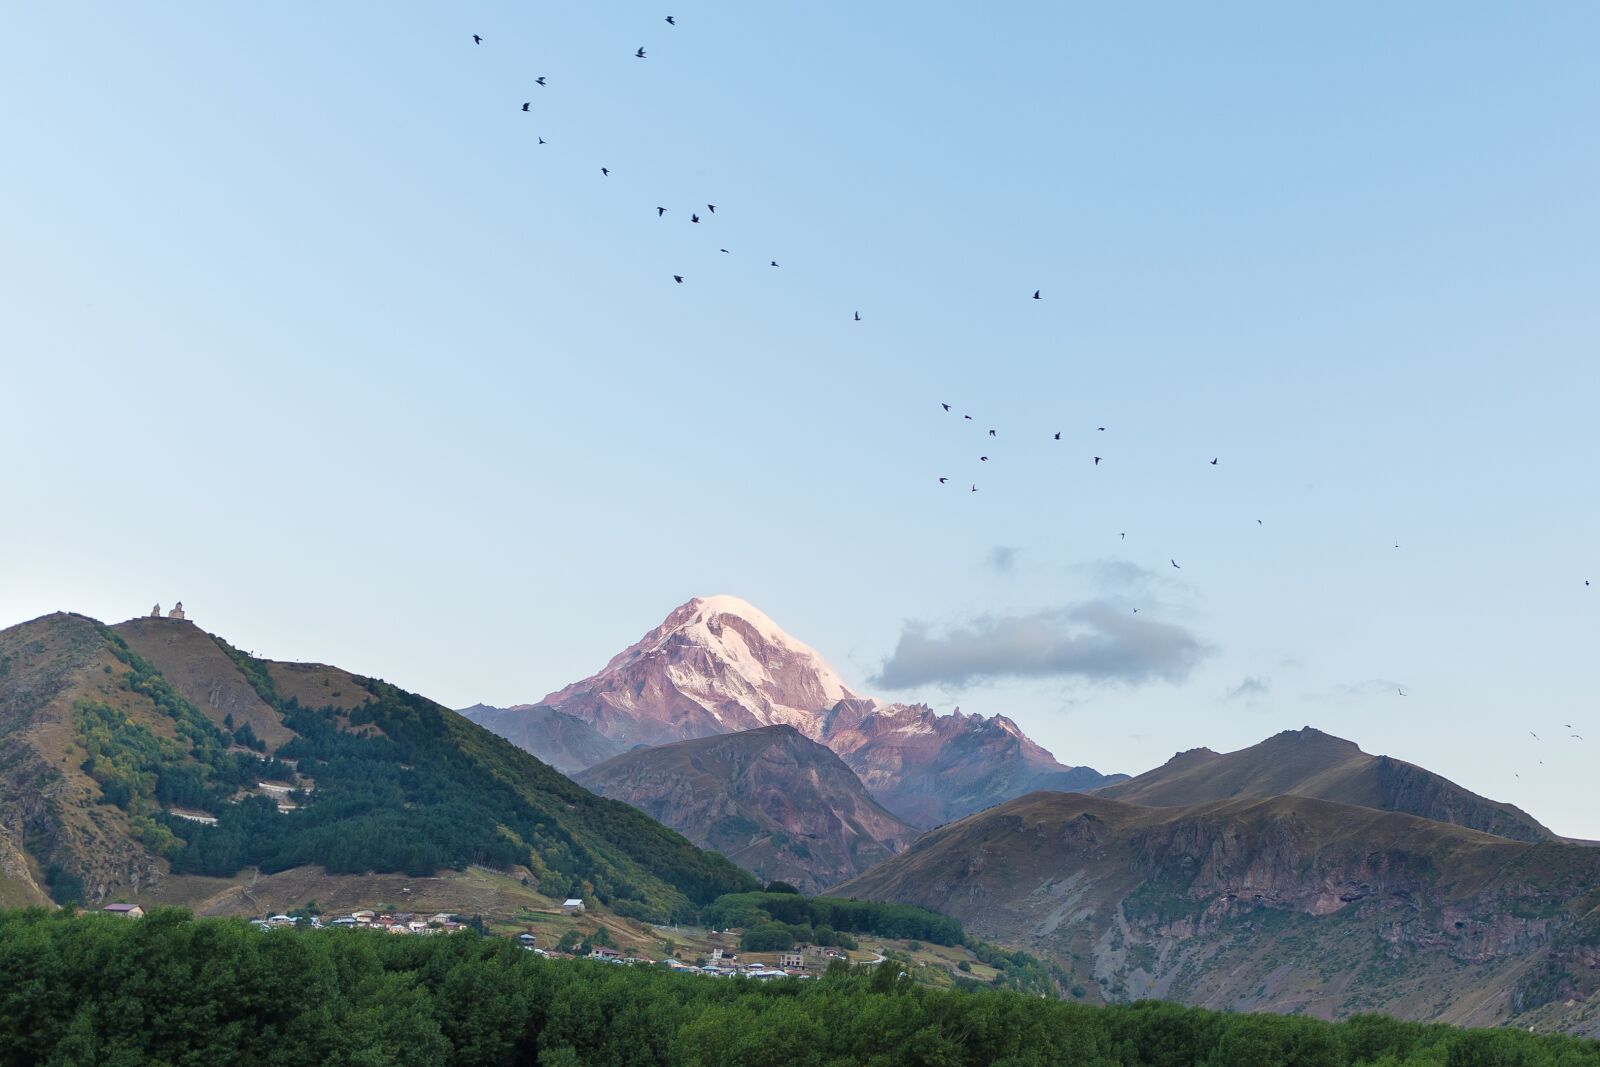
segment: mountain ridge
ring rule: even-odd
[[[813,893],[858,874],[906,847],[919,832],[878,805],[838,755],[784,723],[745,731],[688,740],[622,754],[577,774],[576,781],[602,795],[628,802],[702,847],[716,850],[766,881],[781,880]]]

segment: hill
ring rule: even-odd
[[[146,618],[110,628],[83,616],[57,613],[0,632],[0,825],[19,828],[22,875],[7,874],[6,893],[83,900],[164,898],[177,878],[214,879],[311,867],[335,876],[387,871],[419,876],[480,866],[515,871],[548,894],[581,893],[626,914],[661,918],[688,915],[720,894],[754,884],[747,874],[622,804],[595,796],[528,754],[437,704],[383,682],[322,665],[272,663],[247,656],[188,622]]]
[[[925,829],[1036,788],[1089,788],[1121,779],[1088,768],[1063,765],[1004,716],[938,715],[924,705],[888,705],[854,694],[816,651],[785,632],[759,609],[731,595],[691,599],[592,676],[547,695],[539,704],[580,720],[622,746],[655,745],[784,724],[834,750],[858,774],[875,800],[904,821]]]
[[[627,751],[630,745],[607,737],[582,720],[544,705],[519,705],[507,708],[479,704],[459,710],[465,718],[503,737],[569,776]]]
[[[919,831],[889,813],[870,797],[855,774],[832,751],[784,725],[679,742],[620,755],[576,776],[577,782],[602,795],[627,802],[705,848],[714,849],[766,881],[782,880],[810,893],[852,877],[906,847]]]
[[[1416,1019],[1482,1026],[1538,1018],[1542,1025],[1566,1025],[1568,1011],[1600,990],[1600,851],[1562,843],[1517,841],[1417,816],[1302,797],[1243,798],[1179,807],[1145,807],[1093,795],[1036,792],[927,834],[905,852],[833,891],[837,895],[914,904],[950,914],[974,934],[1052,957],[1089,1000],[1172,999],[1208,1007],[1305,1013],[1328,1018],[1378,1010]]]
[[[1304,796],[1421,816],[1523,841],[1555,841],[1556,835],[1517,807],[1481,797],[1432,772],[1392,757],[1370,755],[1349,741],[1307,727],[1298,731],[1285,731],[1247,748],[1222,755],[1203,748],[1178,754],[1162,766],[1128,780],[1096,789],[1097,795],[1141,805],[1182,806],[1240,797]]]

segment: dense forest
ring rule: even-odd
[[[540,959],[506,940],[475,936],[398,937],[358,931],[257,930],[241,920],[196,920],[178,910],[159,910],[140,920],[37,910],[0,913],[0,1063],[119,1066],[140,1064],[539,1065],[868,1065],[1152,1067],[1600,1067],[1600,1043],[1507,1030],[1467,1031],[1364,1015],[1334,1025],[1300,1017],[1218,1013],[1155,1002],[1092,1008],[1004,991],[954,992],[915,986],[891,964],[869,972],[840,968],[817,980],[718,979],[583,961]]]
[[[249,865],[270,872],[302,865],[320,865],[334,874],[397,870],[417,877],[476,864],[502,869],[524,864],[550,895],[575,894],[600,900],[621,915],[660,920],[687,918],[720,895],[755,888],[755,880],[720,855],[704,852],[626,804],[597,797],[531,756],[432,702],[377,680],[358,679],[373,699],[346,714],[279,697],[263,664],[221,643],[257,691],[297,736],[268,756],[253,732],[220,728],[181,697],[152,666],[106,629],[113,650],[126,666],[125,687],[149,698],[173,723],[176,739],[165,738],[108,706],[84,703],[75,710],[79,737],[89,754],[83,766],[101,786],[103,799],[128,811],[145,844],[168,859],[174,873],[231,876]],[[259,796],[233,801],[237,791],[261,778],[293,781],[296,773],[315,782],[314,794],[292,794],[301,807],[282,813],[273,799]],[[216,814],[214,827],[162,813],[173,805]],[[254,749],[262,758],[241,753],[236,746]]]

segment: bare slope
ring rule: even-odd
[[[479,704],[460,710],[464,717],[502,737],[566,774],[570,775],[621,754],[631,747],[627,743],[608,738],[582,720],[544,705],[519,705],[507,708]]]
[[[856,875],[907,846],[918,832],[885,810],[870,797],[855,774],[833,752],[785,725],[681,742],[620,755],[576,776],[579,783],[603,795],[629,803],[703,847],[719,851],[763,880],[783,880],[812,893]]]
[[[1391,811],[1404,812],[1524,841],[1554,841],[1555,835],[1518,807],[1481,797],[1432,772],[1400,760],[1368,754],[1351,742],[1308,727],[1298,731],[1286,731],[1247,748],[1224,754],[1198,749],[1178,754],[1166,764],[1131,779],[1096,790],[1099,795],[1140,805],[1188,805],[1239,797],[1304,796]]]
[[[1426,818],[1304,797],[1242,798],[1191,806],[1144,807],[1093,795],[1036,792],[924,835],[911,849],[834,891],[842,895],[913,903],[949,913],[977,935],[1053,956],[1090,999],[1164,998],[1240,1010],[1302,1011],[1330,1018],[1368,1009],[1461,1024],[1497,1024],[1588,997],[1600,987],[1600,852],[1566,844],[1521,842]]]

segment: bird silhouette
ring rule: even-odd
[[[521,106],[521,110],[524,112],[529,112],[530,108],[531,102],[524,102]]]
[[[1059,431],[1054,433],[1054,440],[1058,441],[1061,440],[1061,434]]]
[[[1539,735],[1531,730],[1529,732],[1531,736],[1533,736],[1535,740],[1540,740]]]
[[[770,262],[770,266],[775,268],[779,266],[778,262],[774,260]]]
[[[1582,736],[1575,733],[1570,735],[1573,739],[1583,740]]]
[[[963,416],[963,419],[967,421],[972,421],[973,417],[969,414]]]
[[[990,458],[987,456],[980,456],[980,462],[987,462]]]
[[[978,490],[975,484],[973,484],[970,491],[976,493]]]
[[[691,223],[699,224],[700,220],[698,214],[691,213]]]
[[[1132,611],[1133,613],[1137,614],[1139,610],[1138,608],[1133,608]]]
[[[609,176],[609,169],[605,167],[600,168],[600,169],[603,176]]]
[[[1126,536],[1125,532],[1119,533],[1119,538],[1124,541],[1125,541]]]
[[[663,217],[667,209],[663,207],[659,206],[656,209],[658,213],[658,218]]]
[[[729,253],[729,250],[725,248],[720,248],[719,251],[723,253]]]
[[[941,485],[948,482],[948,477],[941,477],[937,479]]]
[[[988,436],[993,437],[997,437],[997,431],[991,428],[988,432]]]
[[[1107,429],[1103,426],[1100,426],[1096,428],[1098,431],[1103,432]]]
[[[541,87],[546,86],[547,82],[546,76],[540,76],[535,79],[535,83]]]
[[[1098,466],[1102,459],[1102,457],[1096,456],[1092,458],[1095,466]]]
[[[1218,458],[1214,458],[1210,461],[1210,465],[1218,465]]]
[[[861,317],[859,311],[854,312],[854,321],[861,321]]]
[[[684,281],[684,277],[680,275],[673,275],[674,281],[679,284],[682,284]]]
[[[665,17],[665,22],[670,25],[676,25],[675,17],[670,15]]]
[[[707,207],[709,212],[714,214],[716,212],[716,208],[714,204],[709,204],[708,202]]]
[[[1258,525],[1263,525],[1263,521],[1258,518],[1256,521],[1257,521]]]
[[[1174,569],[1181,569],[1180,565],[1176,564],[1175,560],[1169,559],[1169,561]]]
[[[475,44],[481,45],[482,39],[481,35],[474,34],[473,37]]]
[[[543,145],[547,143],[545,139],[541,137],[538,138],[538,144]]]
[[[1036,289],[1031,299],[1040,300],[1041,298],[1041,291]]]
[[[634,54],[636,58],[646,58],[646,52],[643,46],[640,46]]]
[[[951,406],[947,403],[940,403],[945,412],[949,412],[951,410]]]
[[[1402,688],[1397,687],[1397,692],[1399,696],[1403,697],[1406,695]]]

